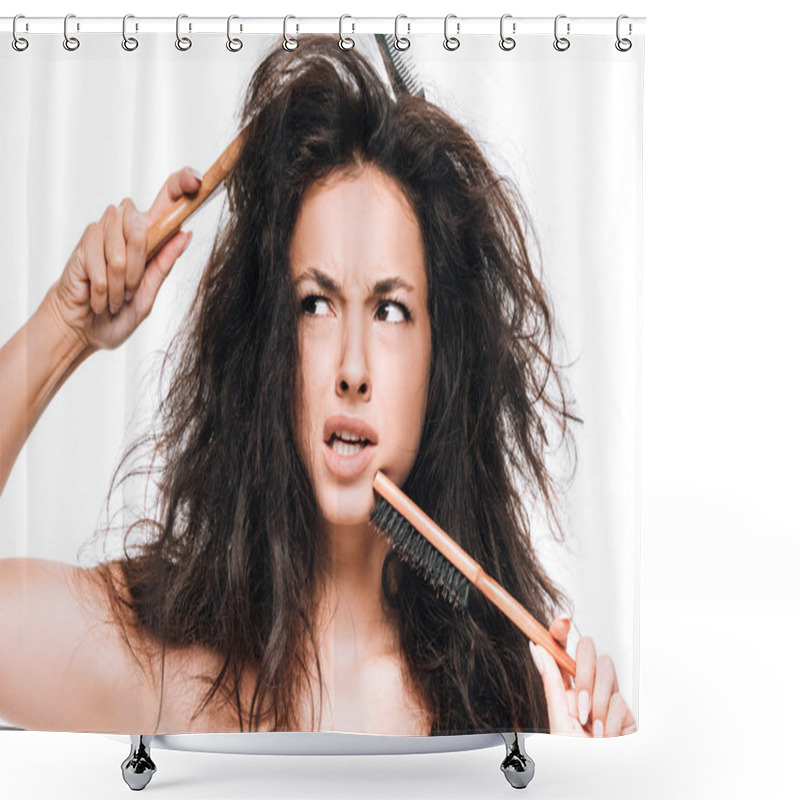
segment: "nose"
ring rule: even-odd
[[[368,367],[367,342],[362,329],[362,322],[357,319],[357,315],[353,314],[347,323],[343,332],[342,355],[336,381],[336,392],[339,397],[351,396],[355,399],[369,400],[371,393],[371,380]]]

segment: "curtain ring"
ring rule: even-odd
[[[510,14],[503,14],[500,20],[500,40],[499,45],[502,50],[507,51],[513,50],[516,45],[516,39],[504,35],[504,24],[505,20],[513,16]],[[515,23],[512,23],[512,32],[516,33],[516,28]]]
[[[293,51],[300,45],[297,39],[289,37],[288,32],[288,21],[296,19],[293,15],[288,15],[284,17],[283,34],[284,39],[283,48],[287,51]]]
[[[139,44],[138,40],[135,38],[127,35],[127,21],[134,18],[134,15],[130,14],[126,14],[123,18],[122,27],[122,40],[121,44],[122,48],[129,52],[137,49]]]
[[[188,37],[180,35],[180,23],[181,19],[188,18],[188,14],[183,14],[179,14],[176,19],[176,38],[175,47],[181,51],[186,51],[192,47],[192,40]]]
[[[231,52],[237,52],[242,49],[243,43],[241,39],[231,37],[231,21],[240,18],[236,15],[232,15],[228,17],[227,26],[227,37],[226,48]]]
[[[554,26],[554,34],[555,40],[553,45],[555,49],[561,52],[566,51],[570,46],[570,41],[565,37],[559,37],[558,26],[559,20],[568,18],[564,14],[560,14],[555,17]],[[566,30],[568,36],[570,32],[570,23],[567,21]]]
[[[409,38],[399,36],[399,19],[407,19],[406,15],[402,14],[395,17],[395,40],[394,45],[396,49],[402,51],[406,50],[411,46],[411,42]],[[410,32],[410,24],[407,23],[408,34]]]
[[[456,37],[450,37],[448,34],[448,23],[451,18],[457,18],[457,15],[453,14],[449,14],[445,17],[444,24],[444,36],[443,47],[449,51],[456,51],[460,46],[460,40]],[[457,23],[456,33],[460,33],[460,23]]]
[[[19,14],[14,17],[12,27],[12,46],[16,51],[21,52],[27,49],[29,45],[28,39],[18,36],[17,31],[17,20],[26,18],[23,15]]]
[[[76,51],[80,45],[80,41],[75,37],[68,35],[68,20],[77,16],[74,14],[67,14],[64,19],[64,37],[63,46],[67,51]]]
[[[352,49],[355,45],[355,41],[349,37],[344,37],[343,32],[343,24],[345,19],[353,19],[349,14],[345,14],[340,17],[339,24],[339,47],[343,50],[347,50]],[[352,32],[355,32],[355,24],[352,22]]]
[[[621,38],[620,33],[620,24],[622,19],[628,19],[628,15],[621,15],[617,18],[616,25],[616,39],[615,46],[618,51],[622,52],[626,52],[630,50],[632,46],[631,40],[627,38]],[[629,22],[628,27],[629,35],[632,31],[632,28]]]

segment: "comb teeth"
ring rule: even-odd
[[[399,101],[399,94],[407,93],[424,98],[424,90],[423,85],[413,65],[412,58],[404,51],[398,50],[394,45],[394,34],[375,35],[396,96]]]
[[[437,597],[445,599],[458,610],[466,610],[470,585],[469,580],[426,540],[422,534],[382,497],[370,514],[370,519],[374,527],[388,539],[393,549],[401,560],[408,564],[424,578],[435,589]]]

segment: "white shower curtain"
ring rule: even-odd
[[[551,299],[558,333],[555,352],[583,423],[575,428],[577,460],[571,483],[560,450],[549,455],[548,469],[566,480],[560,507],[566,540],[555,541],[534,506],[526,506],[534,549],[549,576],[565,591],[575,609],[567,650],[574,654],[579,636],[592,636],[599,652],[612,654],[622,694],[638,720],[641,199],[643,36],[634,36],[630,51],[618,50],[613,28],[602,34],[572,35],[569,50],[557,51],[551,34],[519,35],[513,51],[500,50],[497,35],[461,35],[459,49],[448,53],[437,35],[413,36],[409,57],[427,97],[468,129],[498,173],[518,186],[536,232],[528,238],[537,271]],[[61,35],[29,35],[29,49],[17,53],[3,36],[0,79],[0,342],[5,343],[27,322],[57,278],[87,225],[101,217],[106,207],[129,196],[141,211],[149,207],[168,175],[187,165],[204,173],[238,132],[238,113],[253,70],[281,36],[247,35],[239,53],[226,50],[224,33],[195,35],[188,51],[176,50],[174,33],[140,33],[136,51],[122,50],[118,33],[84,33],[78,50],[67,52]],[[104,551],[82,546],[106,523],[106,498],[112,474],[133,437],[147,429],[156,407],[160,361],[189,310],[227,204],[224,192],[211,200],[183,225],[194,238],[164,284],[150,316],[119,349],[94,353],[62,386],[34,428],[15,463],[0,499],[1,558],[41,558],[87,567],[119,552],[119,542],[106,541]],[[356,50],[384,71],[374,37],[361,31],[354,36]],[[126,497],[112,497],[111,512],[128,522],[124,505],[139,502],[133,487]]]

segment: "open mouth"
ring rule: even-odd
[[[323,451],[325,463],[332,474],[341,479],[349,479],[354,478],[362,473],[378,451],[378,432],[365,419],[343,414],[335,414],[326,420],[322,439],[324,444]]]
[[[350,440],[334,435],[325,443],[324,452],[325,461],[330,471],[340,479],[353,479],[360,475],[372,460],[378,448],[368,439],[356,439]]]
[[[352,456],[358,454],[366,447],[375,444],[369,440],[355,437],[343,437],[338,434],[334,433],[326,443],[333,451],[339,455],[346,456]]]

